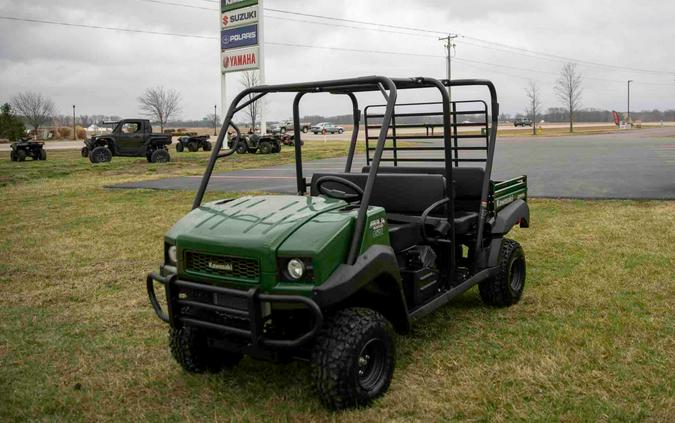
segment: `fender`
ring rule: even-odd
[[[362,295],[386,297],[386,301],[379,301],[382,308],[381,312],[391,321],[397,331],[404,333],[410,330],[410,322],[398,264],[394,251],[390,246],[380,245],[373,245],[360,256],[353,265],[341,264],[333,273],[329,279],[313,290],[313,298],[321,308],[326,308],[356,301],[356,298]]]
[[[491,229],[492,234],[502,235],[508,233],[512,227],[518,224],[523,228],[529,227],[530,218],[529,207],[527,203],[521,199],[513,202],[498,212],[494,223]]]

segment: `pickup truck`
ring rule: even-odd
[[[154,133],[149,120],[145,119],[125,119],[118,122],[104,122],[110,124],[116,125],[111,133],[91,137],[84,141],[85,145],[81,151],[82,157],[88,157],[92,163],[110,162],[113,156],[136,157],[146,157],[147,161],[153,163],[164,163],[170,161],[170,155],[167,148],[172,142],[172,137],[166,134]]]
[[[289,120],[286,120],[270,125],[267,130],[267,133],[276,134],[283,134],[289,131],[292,131],[294,126],[293,121]],[[310,123],[300,123],[300,126],[303,133],[309,132],[311,125]]]

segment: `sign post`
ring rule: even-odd
[[[221,82],[221,103],[224,116],[229,106],[227,102],[227,74],[234,72],[259,70],[259,79],[261,84],[265,84],[263,34],[263,0],[221,0],[220,22],[221,32],[220,40]],[[260,125],[261,133],[265,134],[266,126],[263,109],[261,105],[261,121]]]

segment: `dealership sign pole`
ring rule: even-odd
[[[221,74],[221,100],[223,113],[228,110],[226,85],[227,73],[259,70],[259,78],[261,86],[265,84],[263,33],[263,0],[221,0],[220,24],[221,28],[220,44]],[[261,105],[261,133],[265,133],[265,126],[264,111]]]

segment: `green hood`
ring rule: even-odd
[[[276,250],[291,234],[307,222],[323,213],[341,208],[347,204],[343,201],[320,197],[282,196],[256,196],[208,203],[192,211],[178,222],[166,235],[167,241],[176,243],[179,256],[184,257],[185,251],[196,251],[218,255],[259,259],[261,271],[266,273],[275,272],[276,266]]]

